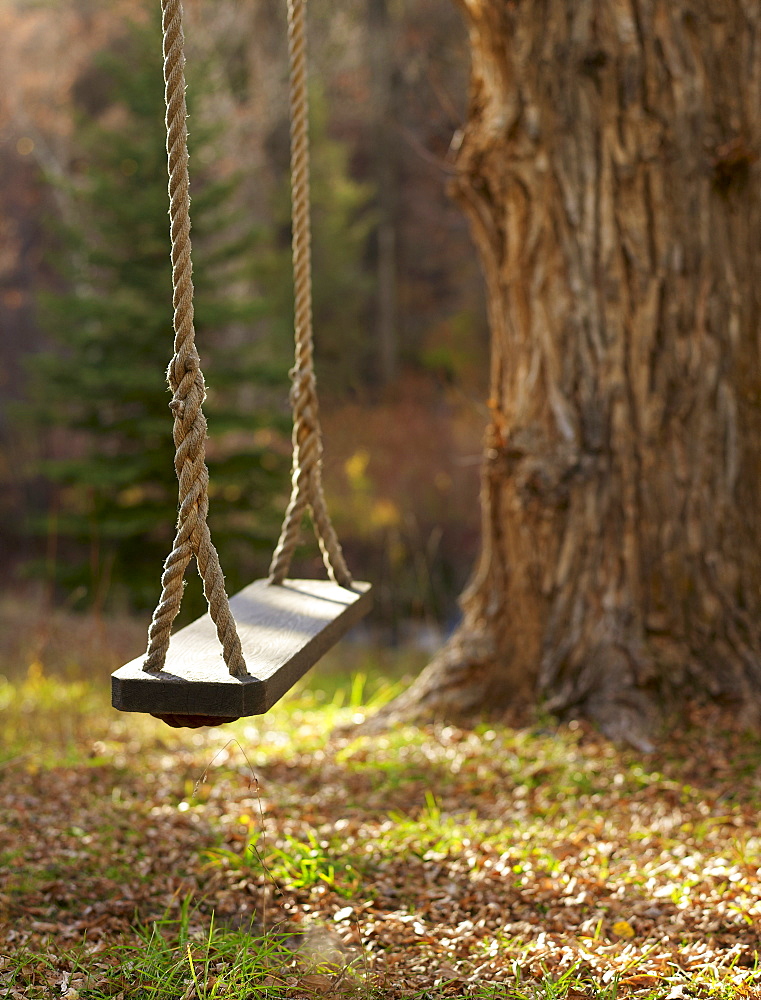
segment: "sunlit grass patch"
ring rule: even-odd
[[[15,683],[0,675],[0,768],[16,762],[22,763],[27,770],[49,765],[72,765],[83,759],[81,752],[84,745],[88,746],[109,728],[103,717],[108,704],[104,693],[86,681],[68,681],[46,676],[38,663],[32,663],[24,679]]]
[[[367,898],[360,875],[360,861],[340,849],[341,845],[337,838],[327,841],[308,830],[304,839],[288,834],[268,847],[260,830],[252,830],[237,851],[221,848],[212,849],[207,854],[209,867],[218,866],[255,875],[262,872],[276,887],[283,886],[297,890],[328,889],[340,896],[352,897],[360,891]]]
[[[106,672],[99,681],[66,678],[54,672],[48,674],[40,661],[32,661],[23,676],[13,682],[3,675],[0,663],[0,768],[21,762],[29,772],[44,767],[126,762],[122,749],[126,743],[137,741],[142,750],[158,743],[164,746],[209,746],[209,733],[173,732],[149,716],[138,713],[119,713],[110,707],[110,677]],[[352,674],[338,673],[341,660],[334,657],[327,674],[330,691],[316,686],[309,675],[265,716],[247,718],[220,731],[254,748],[251,758],[256,765],[288,751],[307,755],[322,746],[335,727],[353,722],[362,713],[373,711],[400,691],[403,682],[363,671]],[[352,664],[359,662],[356,652],[348,658]]]

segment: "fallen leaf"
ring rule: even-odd
[[[614,923],[612,927],[612,930],[615,935],[619,937],[629,939],[635,937],[635,930],[627,920],[621,920]]]

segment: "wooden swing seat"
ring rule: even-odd
[[[317,660],[366,614],[371,605],[370,584],[356,582],[350,590],[328,580],[285,580],[281,585],[262,579],[249,585],[229,600],[249,674],[241,679],[228,674],[214,624],[208,613],[177,632],[171,639],[163,671],[151,674],[143,669],[144,654],[112,673],[112,705],[121,711],[151,713],[174,725],[204,725],[265,713]]]

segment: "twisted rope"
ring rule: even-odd
[[[162,594],[149,628],[149,643],[143,670],[153,673],[163,670],[173,622],[180,608],[184,585],[183,577],[191,558],[195,555],[209,608],[230,674],[240,677],[247,674],[240,643],[225,591],[223,574],[207,523],[208,507],[208,472],[205,462],[206,421],[201,408],[206,392],[195,342],[190,229],[190,207],[184,65],[184,42],[181,0],[161,0],[162,15],[171,234],[171,248],[174,318],[174,356],[169,366],[167,376],[173,395],[170,407],[174,415],[173,435],[176,451],[174,463],[179,485],[179,510],[177,530],[172,550],[165,562],[162,578]]]
[[[301,520],[305,509],[309,507],[325,567],[331,580],[347,588],[351,587],[352,580],[328,513],[322,486],[322,441],[313,360],[313,336],[311,270],[310,181],[306,36],[306,0],[288,0],[288,34],[290,69],[291,169],[293,233],[292,245],[295,301],[295,365],[290,374],[292,379],[291,400],[293,411],[293,442],[292,489],[280,536],[270,567],[270,581],[280,584],[286,576],[299,538]]]

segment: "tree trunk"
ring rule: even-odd
[[[761,452],[761,181],[758,158],[761,123],[761,5],[752,0],[460,0],[470,35],[472,66],[470,105],[455,188],[469,218],[486,277],[492,337],[491,420],[487,431],[482,485],[483,543],[479,565],[462,601],[464,620],[456,635],[391,712],[404,716],[457,717],[483,709],[515,714],[539,701],[558,714],[591,717],[610,735],[644,746],[658,707],[670,696],[698,695],[742,704],[747,723],[758,723],[761,700],[761,538],[759,510]]]

